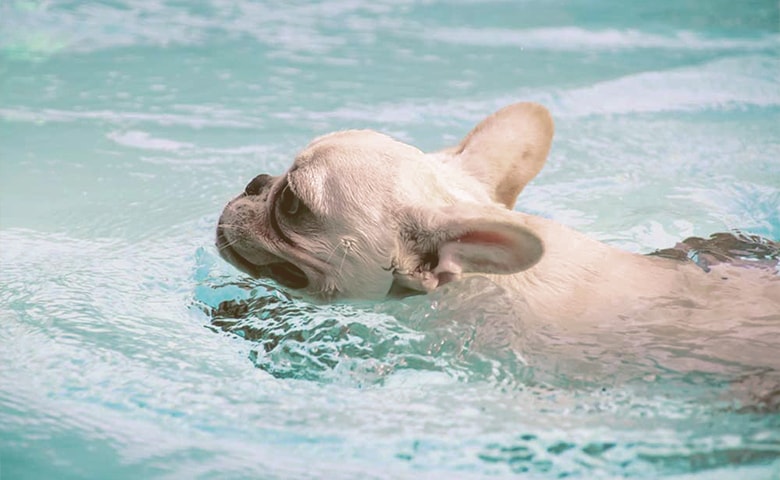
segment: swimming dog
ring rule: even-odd
[[[468,275],[485,275],[525,304],[528,315],[547,321],[574,319],[581,322],[626,315],[662,304],[675,315],[682,311],[739,310],[740,317],[774,315],[780,312],[780,278],[776,274],[723,265],[706,272],[694,263],[628,252],[600,242],[552,220],[513,210],[519,194],[544,166],[553,139],[554,123],[547,109],[535,103],[516,103],[497,111],[478,124],[457,146],[428,154],[383,134],[368,130],[339,131],[316,138],[298,154],[289,170],[278,176],[262,174],[249,181],[243,192],[228,203],[219,220],[216,237],[219,253],[230,263],[254,277],[267,277],[306,297],[322,301],[345,299],[378,299],[401,294],[424,293]],[[742,299],[736,307],[728,299]]]

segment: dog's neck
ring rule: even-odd
[[[637,297],[653,298],[668,295],[668,285],[679,282],[680,277],[689,273],[700,273],[694,265],[626,252],[597,241],[581,233],[547,219],[521,213],[514,212],[530,228],[542,238],[545,252],[541,260],[530,269],[511,275],[488,275],[492,280],[525,301],[534,316],[541,318],[570,318],[574,320],[598,319],[605,312],[628,311],[635,307]]]

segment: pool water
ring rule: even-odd
[[[272,282],[250,280],[220,259],[212,243],[221,206],[259,172],[281,173],[312,136],[341,128],[374,128],[429,150],[453,144],[484,116],[513,101],[534,100],[549,106],[558,126],[548,165],[522,195],[516,208],[567,224],[611,244],[645,254],[687,238],[737,230],[780,241],[780,11],[774,1],[539,2],[469,1],[288,2],[135,0],[104,2],[5,0],[0,4],[0,479],[9,478],[473,478],[521,476],[525,478],[780,478],[780,382],[770,350],[764,366],[732,363],[702,353],[708,341],[695,335],[650,349],[608,332],[583,337],[575,349],[583,356],[557,355],[569,346],[548,332],[525,328],[508,295],[483,278],[473,278],[424,296],[371,304],[313,305],[280,292]],[[769,315],[759,326],[768,345],[780,345],[780,315]],[[679,369],[661,365],[666,358],[678,359]]]

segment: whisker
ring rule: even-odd
[[[344,263],[346,259],[348,254],[355,254],[359,255],[360,253],[358,250],[356,253],[356,243],[353,239],[343,238],[342,239],[339,244],[343,249],[343,255],[339,266],[338,273],[340,275],[342,274]]]
[[[238,243],[238,240],[233,240],[231,241],[230,241],[220,245],[218,245],[218,248],[220,251],[225,249],[228,248],[229,248]]]
[[[343,246],[340,242],[339,244],[335,245],[326,259],[325,262],[329,264],[333,256],[339,248]]]
[[[340,263],[338,271],[338,275],[341,276],[345,259],[346,259],[348,251],[348,248],[344,248],[344,252]]]
[[[225,223],[218,223],[217,227],[220,228],[226,229],[235,230],[243,229],[243,226],[235,224]]]

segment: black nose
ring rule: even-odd
[[[246,195],[254,196],[259,194],[262,190],[265,185],[269,183],[272,178],[270,175],[264,174],[260,174],[254,178],[246,185],[245,190]]]

